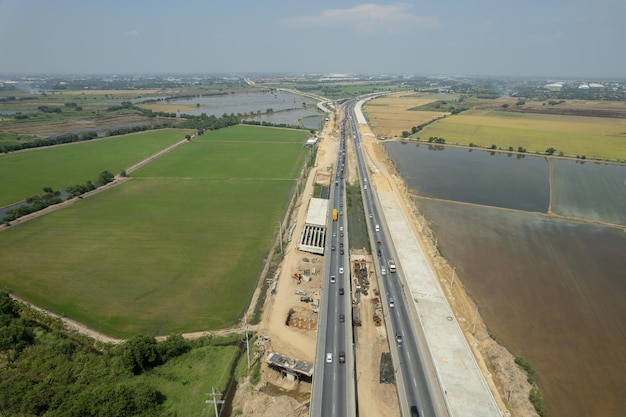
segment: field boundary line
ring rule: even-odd
[[[18,218],[11,222],[10,226],[3,224],[0,225],[0,232],[16,225],[19,225],[28,221],[65,207],[73,203],[82,199],[109,189],[125,182],[131,178],[116,175],[113,181],[106,184],[93,190],[76,197],[66,200],[58,204],[52,205],[40,210]],[[169,152],[184,143],[188,142],[187,138],[180,141],[156,153],[133,165],[125,170],[127,174],[132,172],[138,169],[157,158]]]
[[[614,228],[626,231],[626,225],[624,225],[581,218],[565,216],[553,213],[548,213],[510,208],[503,207],[491,206],[483,204],[458,201],[432,197],[422,196],[416,194],[412,194],[414,198],[418,200],[420,199],[455,204],[484,208],[490,208],[494,209],[520,213],[535,214],[550,218],[582,223],[591,224]]]

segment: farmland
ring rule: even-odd
[[[441,99],[441,97],[431,94],[425,94],[406,93],[399,95],[392,95],[379,98],[367,102],[364,108],[364,112],[371,126],[378,136],[401,136],[403,131],[410,131],[413,126],[417,126],[436,118],[441,117],[447,114],[439,111],[417,111],[411,110],[416,107],[423,106]]]
[[[136,172],[137,176],[126,183],[24,224],[4,231],[0,236],[0,261],[4,266],[0,284],[36,304],[79,321],[110,335],[124,337],[138,333],[161,334],[227,327],[237,320],[250,298],[276,228],[276,222],[283,213],[304,155],[302,132],[290,131],[298,144],[288,142],[281,130],[247,127],[226,129],[207,134],[175,150]],[[283,143],[268,143],[266,148],[252,141],[252,135],[258,138],[283,137]],[[230,171],[217,175],[223,167],[217,163],[231,158]],[[243,147],[237,140],[250,142]]]
[[[96,179],[99,173],[105,170],[118,173],[138,161],[143,159],[176,142],[182,140],[189,130],[165,129],[157,131],[153,131],[49,148],[40,148],[33,150],[0,155],[0,178],[11,180],[0,183],[0,207],[23,200],[27,197],[41,192],[43,187],[51,187],[55,189],[62,189],[68,186]]]
[[[626,119],[618,119],[595,117],[580,117],[556,115],[514,113],[499,111],[486,112],[477,110],[451,116],[430,125],[416,135],[421,138],[436,137],[444,138],[449,143],[489,147],[493,145],[501,149],[524,147],[529,152],[542,152],[551,147],[568,156],[584,156],[591,158],[618,160],[626,160]]]

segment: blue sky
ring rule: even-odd
[[[375,1],[221,0],[164,1],[160,0],[0,0],[0,72],[35,73],[260,73],[270,72],[392,74],[423,74],[607,78],[626,78],[626,0],[528,0],[522,1],[490,0],[407,1],[403,2]]]

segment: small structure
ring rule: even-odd
[[[311,381],[313,373],[313,364],[305,361],[301,361],[275,352],[271,352],[266,356],[266,361],[270,367],[279,371],[290,379],[295,380],[295,379],[302,380]]]
[[[299,250],[313,253],[323,255],[326,238],[326,222],[328,214],[329,204],[328,200],[316,198],[312,198],[310,202],[304,229],[301,234],[298,246]]]

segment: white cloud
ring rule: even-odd
[[[361,34],[371,33],[376,34],[384,33],[389,34],[400,34],[412,31],[432,28],[438,26],[438,18],[431,16],[418,16],[409,12],[414,6],[404,3],[399,3],[391,5],[380,5],[369,3],[356,6],[349,9],[329,9],[316,16],[299,16],[288,19],[289,24],[300,26],[319,27],[343,27],[351,29]]]

